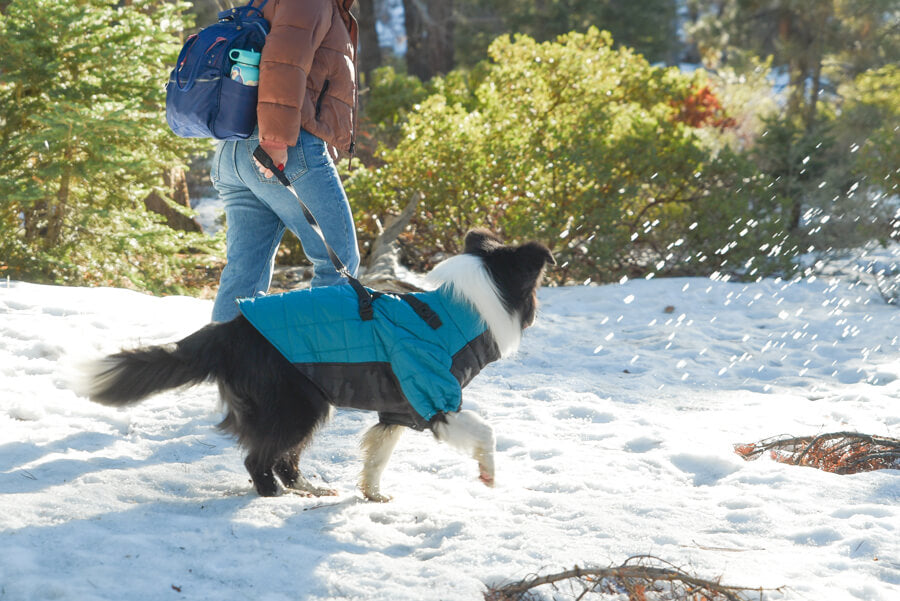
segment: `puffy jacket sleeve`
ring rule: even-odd
[[[293,147],[298,139],[301,125],[301,111],[306,95],[307,78],[313,63],[315,54],[329,30],[335,7],[332,1],[292,0],[280,0],[271,21],[271,29],[264,46],[261,59],[257,112],[261,140],[283,143]]]

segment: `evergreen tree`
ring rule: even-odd
[[[689,9],[695,20],[688,28],[689,34],[709,66],[741,60],[746,52],[773,57],[773,66],[785,68],[789,77],[788,114],[802,119],[807,130],[814,129],[821,90],[827,85],[833,91],[840,82],[851,80],[864,70],[894,63],[900,58],[900,33],[897,29],[900,16],[897,0],[689,0]]]
[[[790,218],[785,221],[791,232],[822,230],[819,226],[804,224],[804,216],[815,214],[858,222],[873,211],[853,197],[867,169],[850,148],[864,146],[876,166],[891,152],[875,151],[877,145],[864,142],[871,136],[882,135],[896,127],[893,123],[883,130],[877,115],[892,115],[854,101],[859,89],[852,84],[860,74],[896,63],[900,57],[900,7],[896,0],[689,0],[688,11],[692,21],[687,30],[707,66],[739,65],[755,55],[771,57],[772,65],[787,74],[786,102],[783,114],[767,123],[767,137],[757,141],[756,162],[765,173],[776,178],[778,192],[791,201]],[[844,234],[832,245],[859,241]],[[869,180],[873,190],[887,188],[884,183]]]
[[[456,0],[461,5],[457,26],[457,45],[460,62],[472,63],[482,59],[488,45],[497,35],[509,33],[524,33],[540,41],[551,41],[559,35],[572,31],[584,32],[591,26],[611,32],[617,44],[632,48],[652,62],[663,62],[671,64],[677,61],[678,49],[676,0],[646,0],[639,2],[627,0]]]
[[[179,139],[169,132],[164,119],[164,84],[181,45],[177,35],[186,27],[180,14],[187,5],[155,0],[135,0],[126,6],[115,0],[13,0],[5,10],[0,26],[0,106],[4,107],[0,122],[0,264],[11,276],[55,282],[126,284],[155,289],[178,288],[175,275],[176,256],[188,245],[202,245],[203,237],[174,232],[160,223],[161,218],[146,212],[142,201],[151,192],[168,195],[161,178],[166,169],[183,163],[194,152],[207,147],[209,143]]]

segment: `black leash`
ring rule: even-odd
[[[273,172],[275,176],[295,197],[299,204],[308,223],[321,239],[332,263],[338,274],[346,278],[357,294],[359,301],[359,313],[362,320],[367,321],[372,320],[374,316],[372,301],[383,293],[377,292],[372,293],[366,288],[353,276],[327,241],[321,228],[314,216],[307,206],[300,198],[292,184],[283,171],[276,166],[273,160],[260,145],[253,152],[254,158],[266,168]],[[412,295],[402,294],[398,296],[410,305],[417,314],[433,329],[438,329],[442,324],[439,317],[428,305]]]

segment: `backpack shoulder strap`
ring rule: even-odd
[[[253,5],[256,0],[250,0],[245,8],[254,11],[258,12],[261,17],[262,15],[262,10],[266,4],[267,4],[268,0],[262,0],[258,7],[254,7]]]

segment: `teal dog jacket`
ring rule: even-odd
[[[434,291],[408,295],[412,300],[389,294],[373,293],[373,319],[364,321],[360,316],[358,294],[349,284],[300,290],[281,294],[239,300],[239,308],[246,319],[291,363],[326,395],[334,406],[378,411],[383,423],[402,425],[422,430],[437,416],[461,409],[461,389],[487,364],[501,357],[497,344],[473,306],[453,293],[451,285],[445,285]],[[413,307],[422,303],[439,318],[430,324]]]

